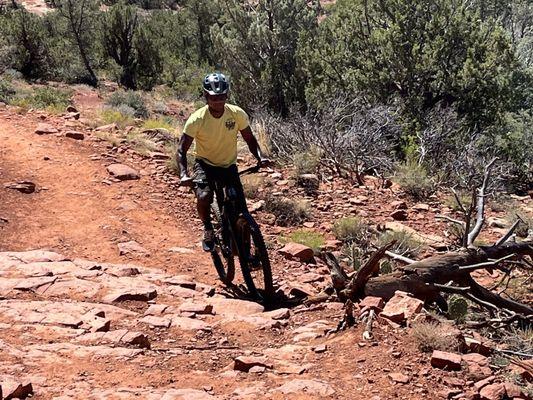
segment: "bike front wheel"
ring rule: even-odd
[[[232,283],[235,275],[235,267],[233,251],[231,241],[227,236],[229,235],[223,219],[217,205],[214,203],[213,210],[215,225],[215,246],[211,254],[212,259],[220,279],[224,284],[229,285]]]
[[[236,237],[238,237],[240,242],[238,246],[239,254],[239,261],[245,283],[251,295],[255,298],[267,302],[273,297],[274,291],[271,268],[267,250],[262,234],[258,225],[250,215],[243,215],[236,221]]]

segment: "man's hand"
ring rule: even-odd
[[[179,185],[181,186],[192,187],[193,185],[193,178],[187,175],[183,175],[180,179]]]

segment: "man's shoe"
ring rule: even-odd
[[[204,251],[208,252],[212,252],[214,250],[215,246],[215,233],[213,229],[205,229],[204,232],[204,238],[202,242],[202,246]]]

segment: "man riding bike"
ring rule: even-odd
[[[210,208],[214,195],[214,182],[218,180],[227,182],[236,188],[238,193],[239,207],[243,211],[247,210],[246,201],[236,165],[237,153],[237,136],[240,132],[250,151],[257,161],[259,166],[267,166],[271,161],[264,157],[254,136],[249,125],[248,115],[238,106],[226,103],[229,92],[229,83],[224,75],[218,72],[209,74],[204,78],[203,85],[204,96],[207,104],[190,115],[183,129],[183,133],[180,138],[177,155],[177,161],[180,168],[180,184],[186,186],[196,185],[197,210],[204,227],[203,250],[212,251],[215,244],[215,236],[211,218]],[[195,159],[193,171],[195,177],[191,177],[188,173],[187,152],[195,140]]]

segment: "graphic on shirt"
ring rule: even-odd
[[[226,128],[229,130],[235,129],[234,128],[236,123],[234,119],[228,119],[225,123]]]

